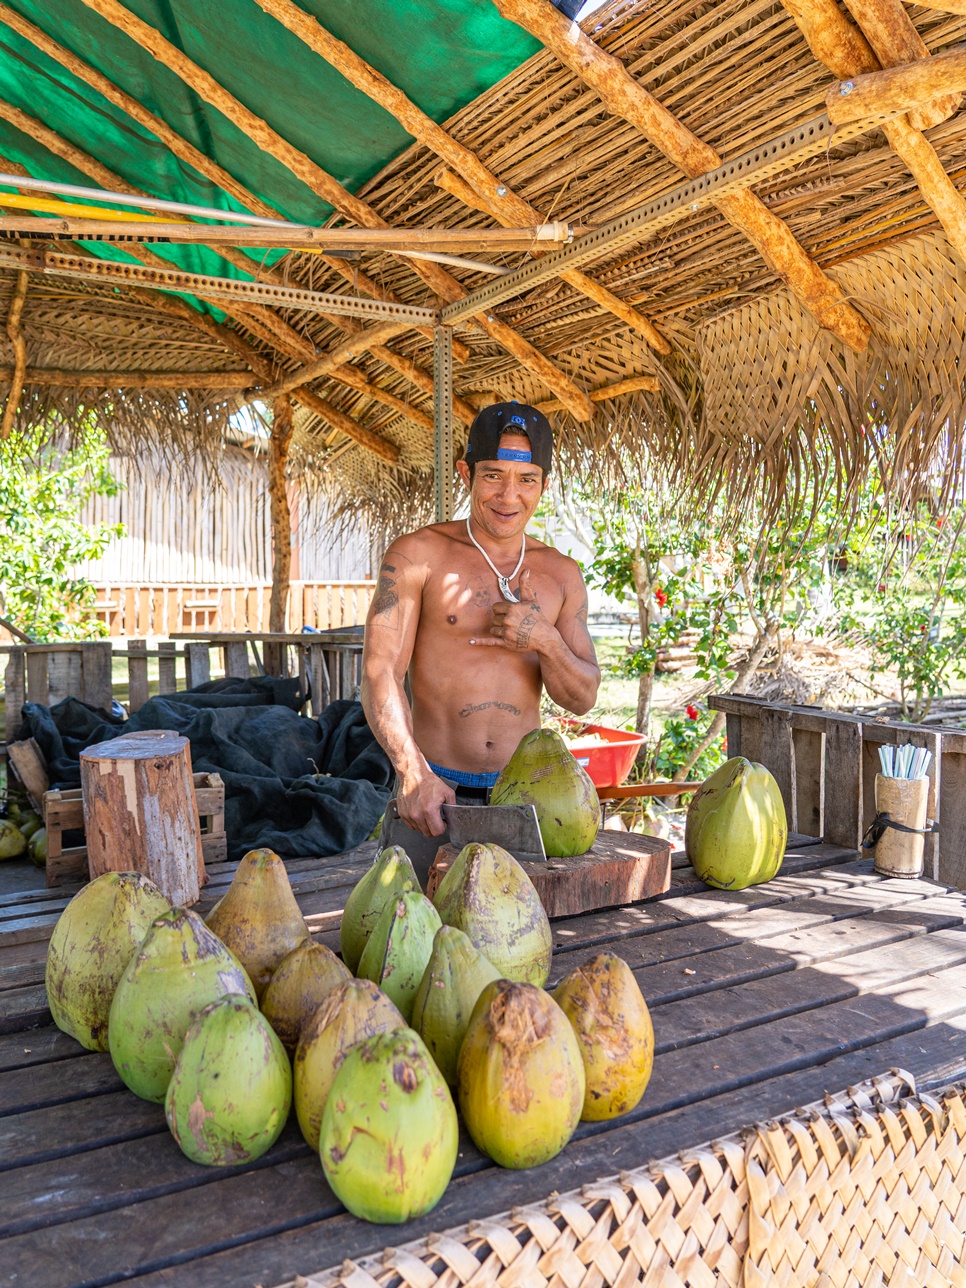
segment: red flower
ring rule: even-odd
[[[668,601],[668,595],[659,587],[655,587],[654,592],[654,597],[658,604],[659,608],[663,609],[666,605]]]
[[[691,720],[697,720],[699,713],[697,708],[690,704],[685,707],[687,718]]]
[[[878,584],[878,592],[886,592],[886,585],[883,581]]]

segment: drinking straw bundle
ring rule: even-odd
[[[929,764],[931,760],[931,753],[928,749],[916,747],[912,743],[899,746],[883,745],[879,748],[882,776],[903,779],[918,779],[926,777]]]

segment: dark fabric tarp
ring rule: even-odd
[[[374,739],[358,702],[338,701],[326,708],[317,720],[297,715],[297,682],[266,679],[215,681],[191,691],[153,698],[126,721],[70,697],[52,708],[26,703],[21,737],[34,737],[44,754],[53,786],[65,788],[80,786],[79,753],[86,747],[128,732],[150,729],[173,729],[189,738],[194,771],[219,773],[225,784],[229,858],[238,859],[250,848],[267,846],[285,857],[329,856],[351,848],[369,837],[389,801],[392,773],[390,763]]]

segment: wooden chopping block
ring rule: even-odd
[[[522,862],[521,866],[533,883],[550,918],[562,917],[635,902],[667,891],[670,885],[671,847],[667,840],[642,835],[601,831],[591,849],[583,855],[565,859],[550,859],[546,862]],[[440,847],[429,873],[426,895],[432,898],[443,877],[460,852],[449,844]]]
[[[108,871],[138,871],[149,877],[175,906],[196,903],[206,877],[188,739],[172,731],[158,730],[128,734],[87,748],[80,754],[84,823],[91,880]]]

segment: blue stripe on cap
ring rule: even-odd
[[[521,450],[499,448],[497,454],[497,459],[504,460],[526,462],[531,462],[532,456],[530,452]]]

